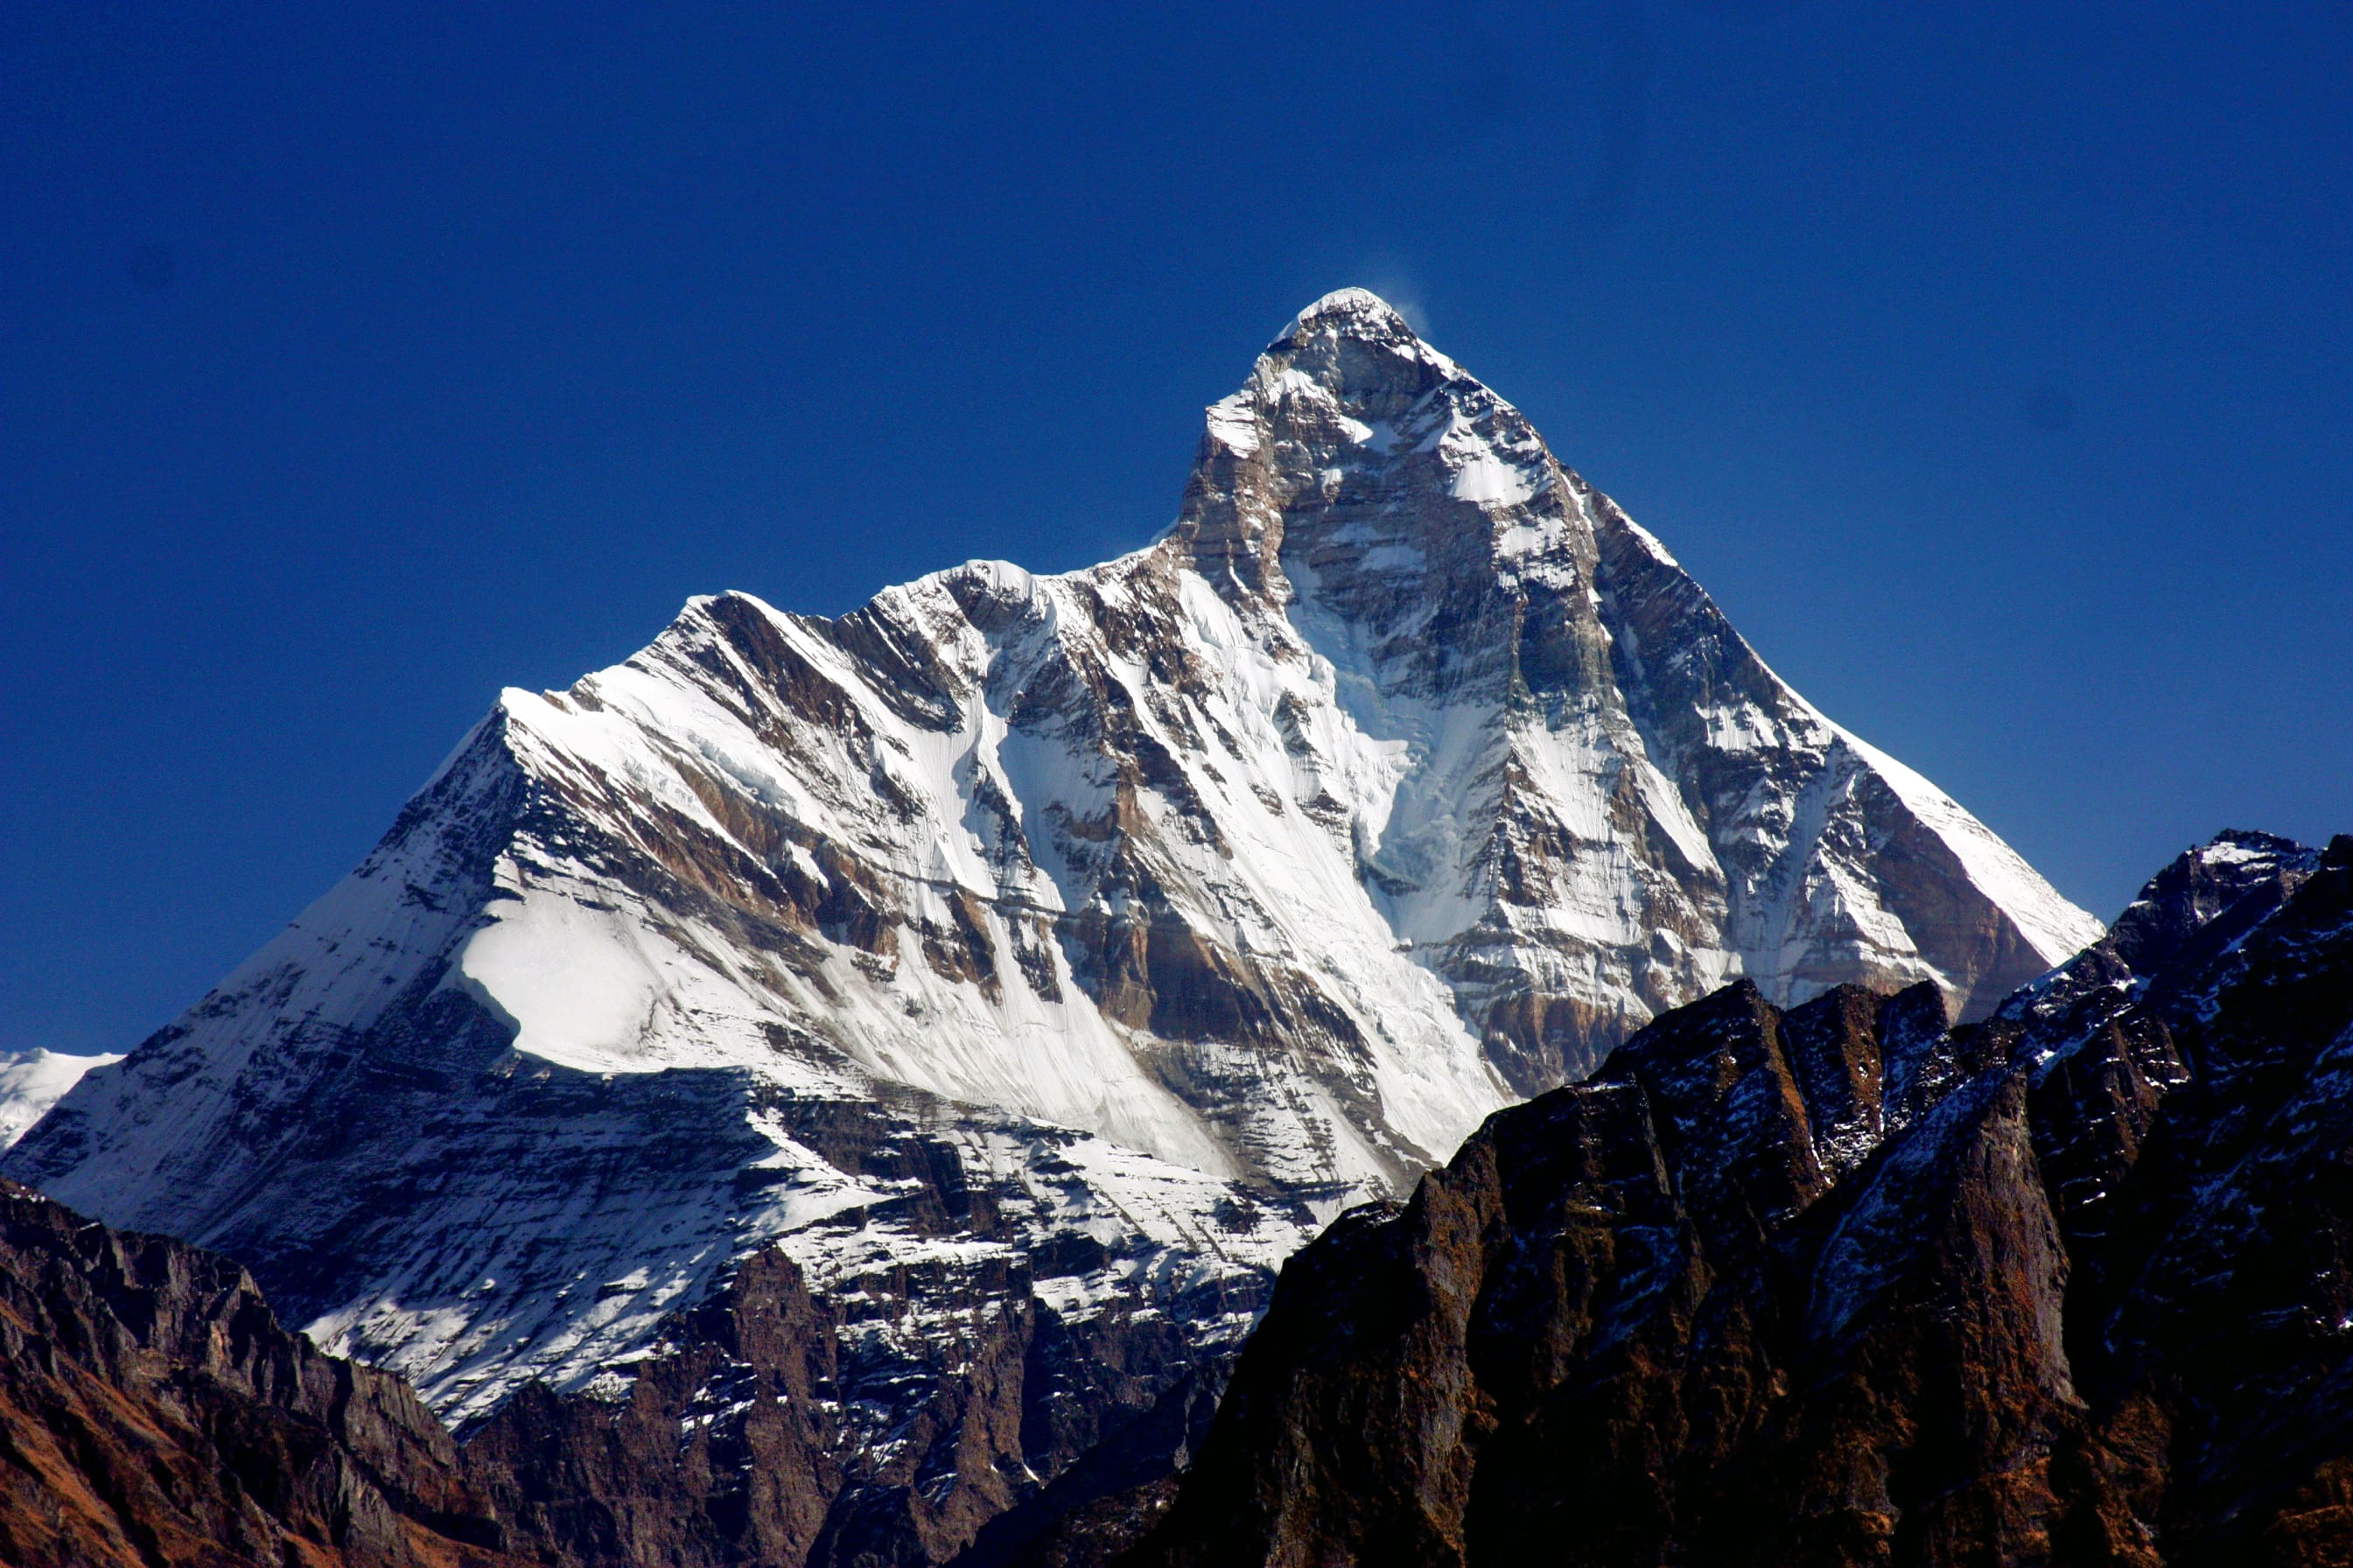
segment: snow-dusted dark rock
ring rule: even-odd
[[[1936,787],[1834,725],[1773,675],[1660,544],[1553,457],[1523,417],[1359,289],[1303,311],[1209,417],[1176,523],[1145,550],[1061,577],[976,562],[889,591],[839,620],[781,613],[741,593],[697,600],[644,652],[561,693],[506,692],[354,873],[172,1026],[82,1081],[6,1158],[5,1170],[111,1222],[174,1233],[232,1253],[326,1346],[401,1370],[453,1421],[486,1418],[530,1378],[621,1401],[670,1314],[702,1302],[749,1256],[780,1247],[867,1373],[826,1417],[854,1450],[887,1448],[971,1370],[977,1317],[1029,1314],[1064,1338],[1069,1420],[1113,1424],[1238,1341],[1282,1258],[1347,1203],[1401,1190],[1501,1106],[1587,1073],[1629,1033],[1738,976],[1778,1008],[1849,983],[1922,991],[1927,1010],[1974,1016],[2102,931]],[[839,1506],[897,1508],[923,1555],[1051,1477],[1070,1434],[976,1435],[954,1416],[905,1481],[884,1454]],[[1809,1158],[1843,1171],[1905,1105],[1854,1099]]]

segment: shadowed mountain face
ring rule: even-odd
[[[1845,988],[1785,1012],[1747,982],[1658,1020],[1590,1080],[1498,1114],[1404,1205],[1354,1210],[1291,1262],[1172,1510],[1128,1564],[1231,1564],[2330,1563],[2353,1560],[2353,837],[2316,853],[2263,835],[2229,834],[2168,868],[2104,941],[1981,1023],[1945,1031],[1926,987],[1884,998]]]
[[[1825,719],[1771,674],[1660,544],[1556,459],[1519,414],[1359,289],[1310,306],[1209,416],[1176,523],[1146,550],[1062,577],[976,562],[893,589],[839,620],[785,614],[741,594],[697,600],[639,656],[558,693],[506,692],[353,874],[171,1027],[76,1084],[0,1166],[104,1221],[181,1236],[235,1256],[324,1347],[401,1372],[454,1424],[509,1423],[530,1381],[630,1409],[665,1331],[762,1257],[786,1258],[836,1357],[806,1436],[842,1477],[822,1510],[890,1562],[937,1561],[1162,1395],[1214,1381],[1291,1251],[1349,1203],[1400,1192],[1502,1106],[1586,1074],[1627,1034],[1740,976],[1777,1009],[1847,984],[1906,988],[1971,1017],[2101,933],[1948,797]],[[712,1464],[755,1464],[741,1405],[713,1382],[659,1397],[718,1412]],[[1854,1107],[1817,1163],[1859,1159],[1869,1113]]]

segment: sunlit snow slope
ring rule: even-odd
[[[1582,1073],[1646,1019],[1745,973],[1783,1005],[1846,981],[1938,984],[1957,1011],[1980,1011],[2101,931],[1936,787],[1839,729],[1772,675],[1661,545],[1555,458],[1522,416],[1359,289],[1310,306],[1209,417],[1176,524],[1146,550],[1062,577],[976,562],[893,589],[839,621],[781,612],[741,593],[697,600],[646,651],[559,694],[509,690],[356,871],[171,1028],[83,1081],[6,1159],[5,1171],[113,1224],[164,1230],[239,1255],[328,1345],[399,1365],[447,1409],[486,1410],[527,1373],[578,1387],[622,1374],[664,1310],[691,1301],[745,1251],[777,1240],[829,1289],[918,1260],[945,1279],[1084,1235],[1086,1266],[1018,1282],[1073,1322],[1107,1310],[1185,1315],[1189,1334],[1238,1332],[1275,1261],[1344,1200],[1398,1189],[1501,1105]],[[892,1204],[948,1186],[994,1194],[989,1240]]]
[[[45,1114],[88,1070],[123,1059],[118,1055],[76,1056],[37,1048],[12,1056],[0,1056],[0,1149],[11,1144]]]

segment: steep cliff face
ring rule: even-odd
[[[624,1408],[664,1329],[773,1247],[790,1258],[859,1377],[824,1415],[850,1502],[889,1515],[909,1561],[934,1559],[1055,1478],[1090,1425],[1121,1420],[1220,1362],[1252,1321],[1282,1258],[1348,1203],[1402,1190],[1500,1106],[1585,1073],[1628,1032],[1739,975],[1778,1007],[1845,983],[1915,986],[1972,1016],[2101,932],[1935,787],[1832,725],[1770,673],[1662,546],[1554,458],[1518,413],[1358,289],[1303,311],[1210,416],[1176,524],[1146,550],[1062,577],[976,562],[890,591],[839,620],[781,613],[744,594],[696,600],[646,651],[561,693],[506,692],[355,872],[171,1027],[83,1080],[4,1159],[5,1171],[108,1221],[181,1235],[237,1256],[326,1347],[408,1373],[437,1411],[478,1425],[534,1378]],[[977,1388],[997,1373],[1052,1380],[1053,1400]],[[892,1447],[925,1421],[944,1471]]]
[[[1291,1262],[1175,1506],[1129,1564],[1894,1563],[2317,1563],[2353,1561],[2353,837],[2320,855],[2265,836],[2228,834],[2154,879],[2109,940],[1978,1026],[1923,1029],[1923,994],[1836,991],[1785,1013],[1745,982],[1657,1021],[1618,1052],[1597,1079],[1498,1114],[1401,1207],[1354,1210]]]
[[[367,1566],[371,1568],[522,1568],[522,1560],[504,1553],[491,1500],[464,1479],[451,1438],[401,1379],[322,1355],[276,1323],[248,1273],[227,1259],[159,1237],[111,1231],[12,1184],[0,1183],[0,1560],[16,1568]]]
[[[835,1565],[947,1562],[997,1521],[997,1540],[1024,1546],[1124,1483],[1129,1469],[1166,1494],[1183,1448],[1158,1433],[1198,1379],[1212,1400],[1226,1366],[1222,1347],[1203,1352],[1199,1325],[1258,1305],[1250,1299],[1182,1301],[1176,1313],[1118,1309],[1064,1316],[1049,1304],[1078,1271],[1070,1258],[1001,1257],[976,1273],[900,1258],[818,1295],[787,1255],[773,1248],[744,1260],[710,1301],[671,1318],[618,1398],[528,1385],[465,1435],[464,1463],[522,1549],[556,1568],[737,1564]],[[1062,1476],[1082,1486],[1110,1465],[1112,1478],[1069,1504],[1042,1495],[1042,1479]]]

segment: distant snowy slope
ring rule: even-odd
[[[75,1056],[37,1048],[12,1056],[0,1056],[0,1150],[12,1145],[91,1068],[111,1065],[123,1059],[120,1055]]]

